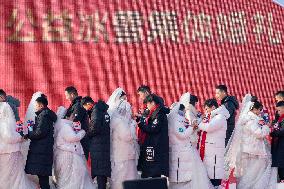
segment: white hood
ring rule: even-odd
[[[224,118],[228,119],[230,116],[229,112],[224,105],[221,105],[220,107],[216,109],[211,112],[211,117],[213,117],[217,115],[222,115],[226,117]]]

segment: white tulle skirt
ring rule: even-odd
[[[110,185],[111,189],[123,189],[123,187],[122,183],[127,180],[133,180],[138,179],[138,174],[136,164],[136,160],[126,160],[128,161],[116,162],[112,162],[112,169]]]
[[[87,170],[85,157],[81,155],[58,149],[55,150],[54,159],[54,172],[56,181],[56,185],[57,189],[95,189],[96,187],[93,183],[91,178]]]
[[[271,159],[268,157],[262,157],[245,153],[243,153],[242,156],[242,176],[238,178],[237,179],[237,189],[276,189],[277,179],[277,169],[272,168],[271,165]]]
[[[23,156],[23,160],[25,166],[27,158],[30,142],[30,140],[28,140],[24,141],[21,145],[21,152]]]
[[[6,154],[1,154],[0,157],[0,188],[7,189],[36,189],[36,184],[29,180],[25,172],[24,171],[24,166],[23,157],[21,153],[22,152],[12,152],[14,153]]]
[[[207,171],[202,161],[196,148],[193,147],[188,149],[191,150],[192,157],[193,157],[192,172],[191,181],[185,182],[176,183],[172,182],[169,183],[169,189],[212,189],[214,188],[210,181],[209,177],[208,176]]]

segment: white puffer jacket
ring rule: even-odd
[[[188,127],[188,128],[185,127],[186,123],[185,124],[186,118],[178,114],[175,114],[168,118],[169,130],[169,154],[170,160],[169,164],[170,166],[169,177],[169,181],[172,182],[186,182],[191,181],[193,167],[192,169],[193,160],[193,156],[191,148],[192,148],[190,137],[193,133],[193,131],[192,127]]]
[[[243,127],[242,144],[243,142],[242,148],[243,146],[243,152],[255,155],[264,156],[268,155],[266,151],[265,142],[264,144],[265,138],[265,137],[269,135],[270,131],[269,127],[267,125],[261,124],[264,123],[263,119],[252,112],[248,112],[246,116],[243,119],[241,124]]]
[[[225,175],[224,165],[225,143],[226,134],[227,126],[227,121],[226,121],[230,116],[229,112],[223,105],[211,112],[211,117],[208,123],[203,123],[202,121],[199,125],[199,129],[202,131],[206,131],[205,152],[204,159],[203,161],[208,173],[209,178],[212,179],[223,179]],[[201,146],[201,141],[200,139],[200,145],[198,146]],[[201,135],[202,136],[203,132]]]
[[[20,134],[16,132],[16,122],[13,111],[7,102],[0,102],[0,154],[4,154],[21,151],[20,150],[21,146],[21,142],[23,142],[23,139]]]
[[[114,162],[120,162],[128,160],[133,160],[138,158],[138,145],[136,133],[136,122],[133,120],[126,119],[122,116],[113,116],[110,123],[111,131],[111,161]]]
[[[77,134],[73,129],[72,126],[73,122],[69,120],[63,119],[58,119],[56,123],[55,124],[55,150],[58,149],[82,155],[84,154],[80,141],[85,135],[85,131],[84,130],[80,130]]]
[[[198,113],[199,113],[195,107],[191,104],[188,104],[186,107],[186,112],[185,116],[191,126],[194,122],[197,122],[199,124],[201,122],[201,118],[198,117]],[[197,129],[191,134],[190,139],[191,142],[194,147],[197,147],[198,139],[198,129]]]

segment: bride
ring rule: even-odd
[[[190,98],[190,93],[184,93],[181,98],[179,102],[174,105],[168,117],[169,131],[170,162],[169,189],[208,189],[213,188],[208,177],[207,172],[201,160],[198,152],[196,148],[191,144],[191,140],[190,136],[194,133],[198,126],[188,125],[185,117],[186,107],[189,102]]]
[[[260,116],[261,109],[264,108],[260,102],[251,102],[251,95],[247,94],[243,100],[241,111],[238,120],[236,124],[235,130],[227,146],[225,157],[225,161],[226,175],[227,179],[234,169],[234,175],[237,179],[237,188],[242,189],[275,189],[277,182],[277,170],[271,167],[272,161],[271,159],[270,146],[266,140],[266,136],[269,135],[270,130],[268,126],[265,125],[264,120]]]
[[[73,126],[73,122],[62,118],[65,116],[66,110],[64,107],[59,107],[57,113],[58,119],[55,125],[55,132],[54,136],[55,140],[54,153],[54,172],[56,180],[56,187],[59,189],[93,189],[96,187],[92,182],[91,178],[88,173],[87,168],[85,157],[83,155],[83,150],[80,141],[85,135],[85,131],[81,129],[79,125]]]
[[[122,183],[126,180],[133,180],[138,178],[137,167],[136,169],[137,164],[138,154],[139,149],[137,141],[136,130],[136,122],[132,119],[132,115],[131,106],[127,101],[126,94],[120,87],[113,92],[107,103],[109,106],[109,113],[111,117],[110,125],[111,131],[111,161],[112,165],[111,182],[111,188],[116,189],[122,189],[123,187]]]
[[[10,106],[5,102],[1,102],[0,105],[0,130],[1,128],[0,137],[0,183],[1,188],[18,189],[35,189],[36,185],[30,181],[28,179],[24,171],[24,161],[23,156],[20,150],[23,139],[21,135],[16,132],[16,121],[12,110]]]

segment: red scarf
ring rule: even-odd
[[[140,144],[144,144],[145,140],[147,136],[147,133],[143,132],[138,126],[138,139]],[[157,105],[151,110],[150,111],[150,112],[146,119],[146,125],[148,125],[148,121],[149,119],[156,110],[158,109],[159,105]]]
[[[206,131],[202,131],[201,134],[201,138],[200,136],[201,143],[199,147],[200,147],[200,156],[202,161],[204,160],[205,154],[205,145],[207,133]],[[210,113],[208,116],[208,121],[210,121]]]

